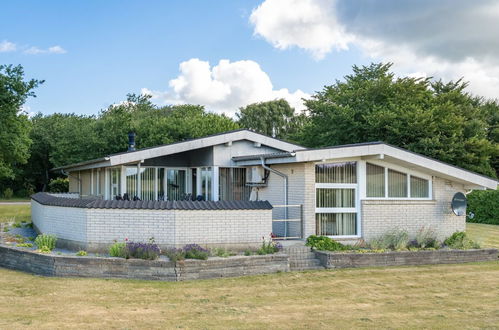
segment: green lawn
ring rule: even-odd
[[[0,204],[0,222],[7,222],[14,221],[18,222],[23,221],[31,221],[31,209],[29,203],[28,205]]]
[[[475,240],[479,242],[482,247],[488,247],[499,248],[499,226],[497,225],[480,224],[472,223],[467,223],[467,231],[470,236]]]
[[[499,261],[473,264],[353,269],[325,271],[300,272],[176,283],[130,280],[63,278],[42,277],[0,268],[0,328],[31,328],[35,329],[84,328],[148,329],[171,328],[247,328],[251,329],[360,328],[499,328]],[[485,246],[497,246],[499,227],[472,224],[468,226],[471,236],[479,239],[483,237]],[[0,205],[0,219],[29,217],[29,206]]]

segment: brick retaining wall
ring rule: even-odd
[[[11,269],[40,275],[68,277],[119,278],[171,281],[178,281],[262,274],[289,271],[289,257],[283,254],[248,256],[241,256],[226,258],[211,258],[207,260],[184,260],[176,263],[164,260],[149,260],[133,259],[86,257],[49,255],[41,254],[12,247],[0,246],[0,266]]]
[[[411,251],[376,253],[339,253],[323,251],[315,251],[316,256],[321,262],[322,266],[329,269],[334,268],[355,268],[362,267],[385,266],[419,265],[432,264],[444,264],[489,261],[498,260],[498,249],[478,249],[476,250],[446,250],[424,251],[411,252]]]

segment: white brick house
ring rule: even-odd
[[[177,210],[165,213],[161,210],[149,210],[141,203],[143,209],[117,211],[109,204],[95,204],[85,211],[85,224],[75,224],[76,228],[85,228],[81,237],[90,243],[105,244],[113,237],[133,233],[140,240],[153,233],[166,244],[177,245],[187,243],[226,244],[251,243],[271,230],[280,236],[305,238],[313,234],[330,236],[339,240],[354,241],[362,238],[368,240],[396,227],[407,230],[413,236],[422,226],[433,227],[441,238],[465,229],[465,215],[455,215],[451,207],[452,198],[458,191],[465,194],[474,189],[497,189],[496,180],[399,148],[379,142],[309,149],[247,130],[238,130],[207,137],[134,151],[133,143],[130,151],[55,169],[69,175],[70,191],[82,198],[108,200],[135,205],[120,199],[150,201],[200,200],[216,201],[260,200],[269,202],[274,206],[273,215],[268,211],[262,213],[239,208],[213,211]],[[34,207],[34,223],[40,231],[56,232],[74,241],[73,233],[46,227],[47,217],[35,216],[44,212]],[[81,211],[74,214],[75,219],[82,216]],[[60,226],[55,219],[50,226]],[[66,224],[77,220],[65,219]],[[290,221],[298,219],[299,223]]]

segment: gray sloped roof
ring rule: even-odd
[[[50,206],[69,207],[99,209],[137,209],[160,210],[249,210],[272,209],[271,204],[267,201],[134,201],[112,200],[87,199],[56,197],[47,193],[36,193],[30,198],[40,204]]]

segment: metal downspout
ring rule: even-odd
[[[277,175],[282,177],[284,182],[284,194],[285,216],[285,220],[287,220],[288,216],[288,211],[287,207],[288,203],[288,176],[285,174],[274,169],[273,169],[265,164],[265,157],[260,157],[261,162],[261,166],[265,169]],[[287,227],[288,223],[286,221],[285,223],[285,238],[287,235]]]

